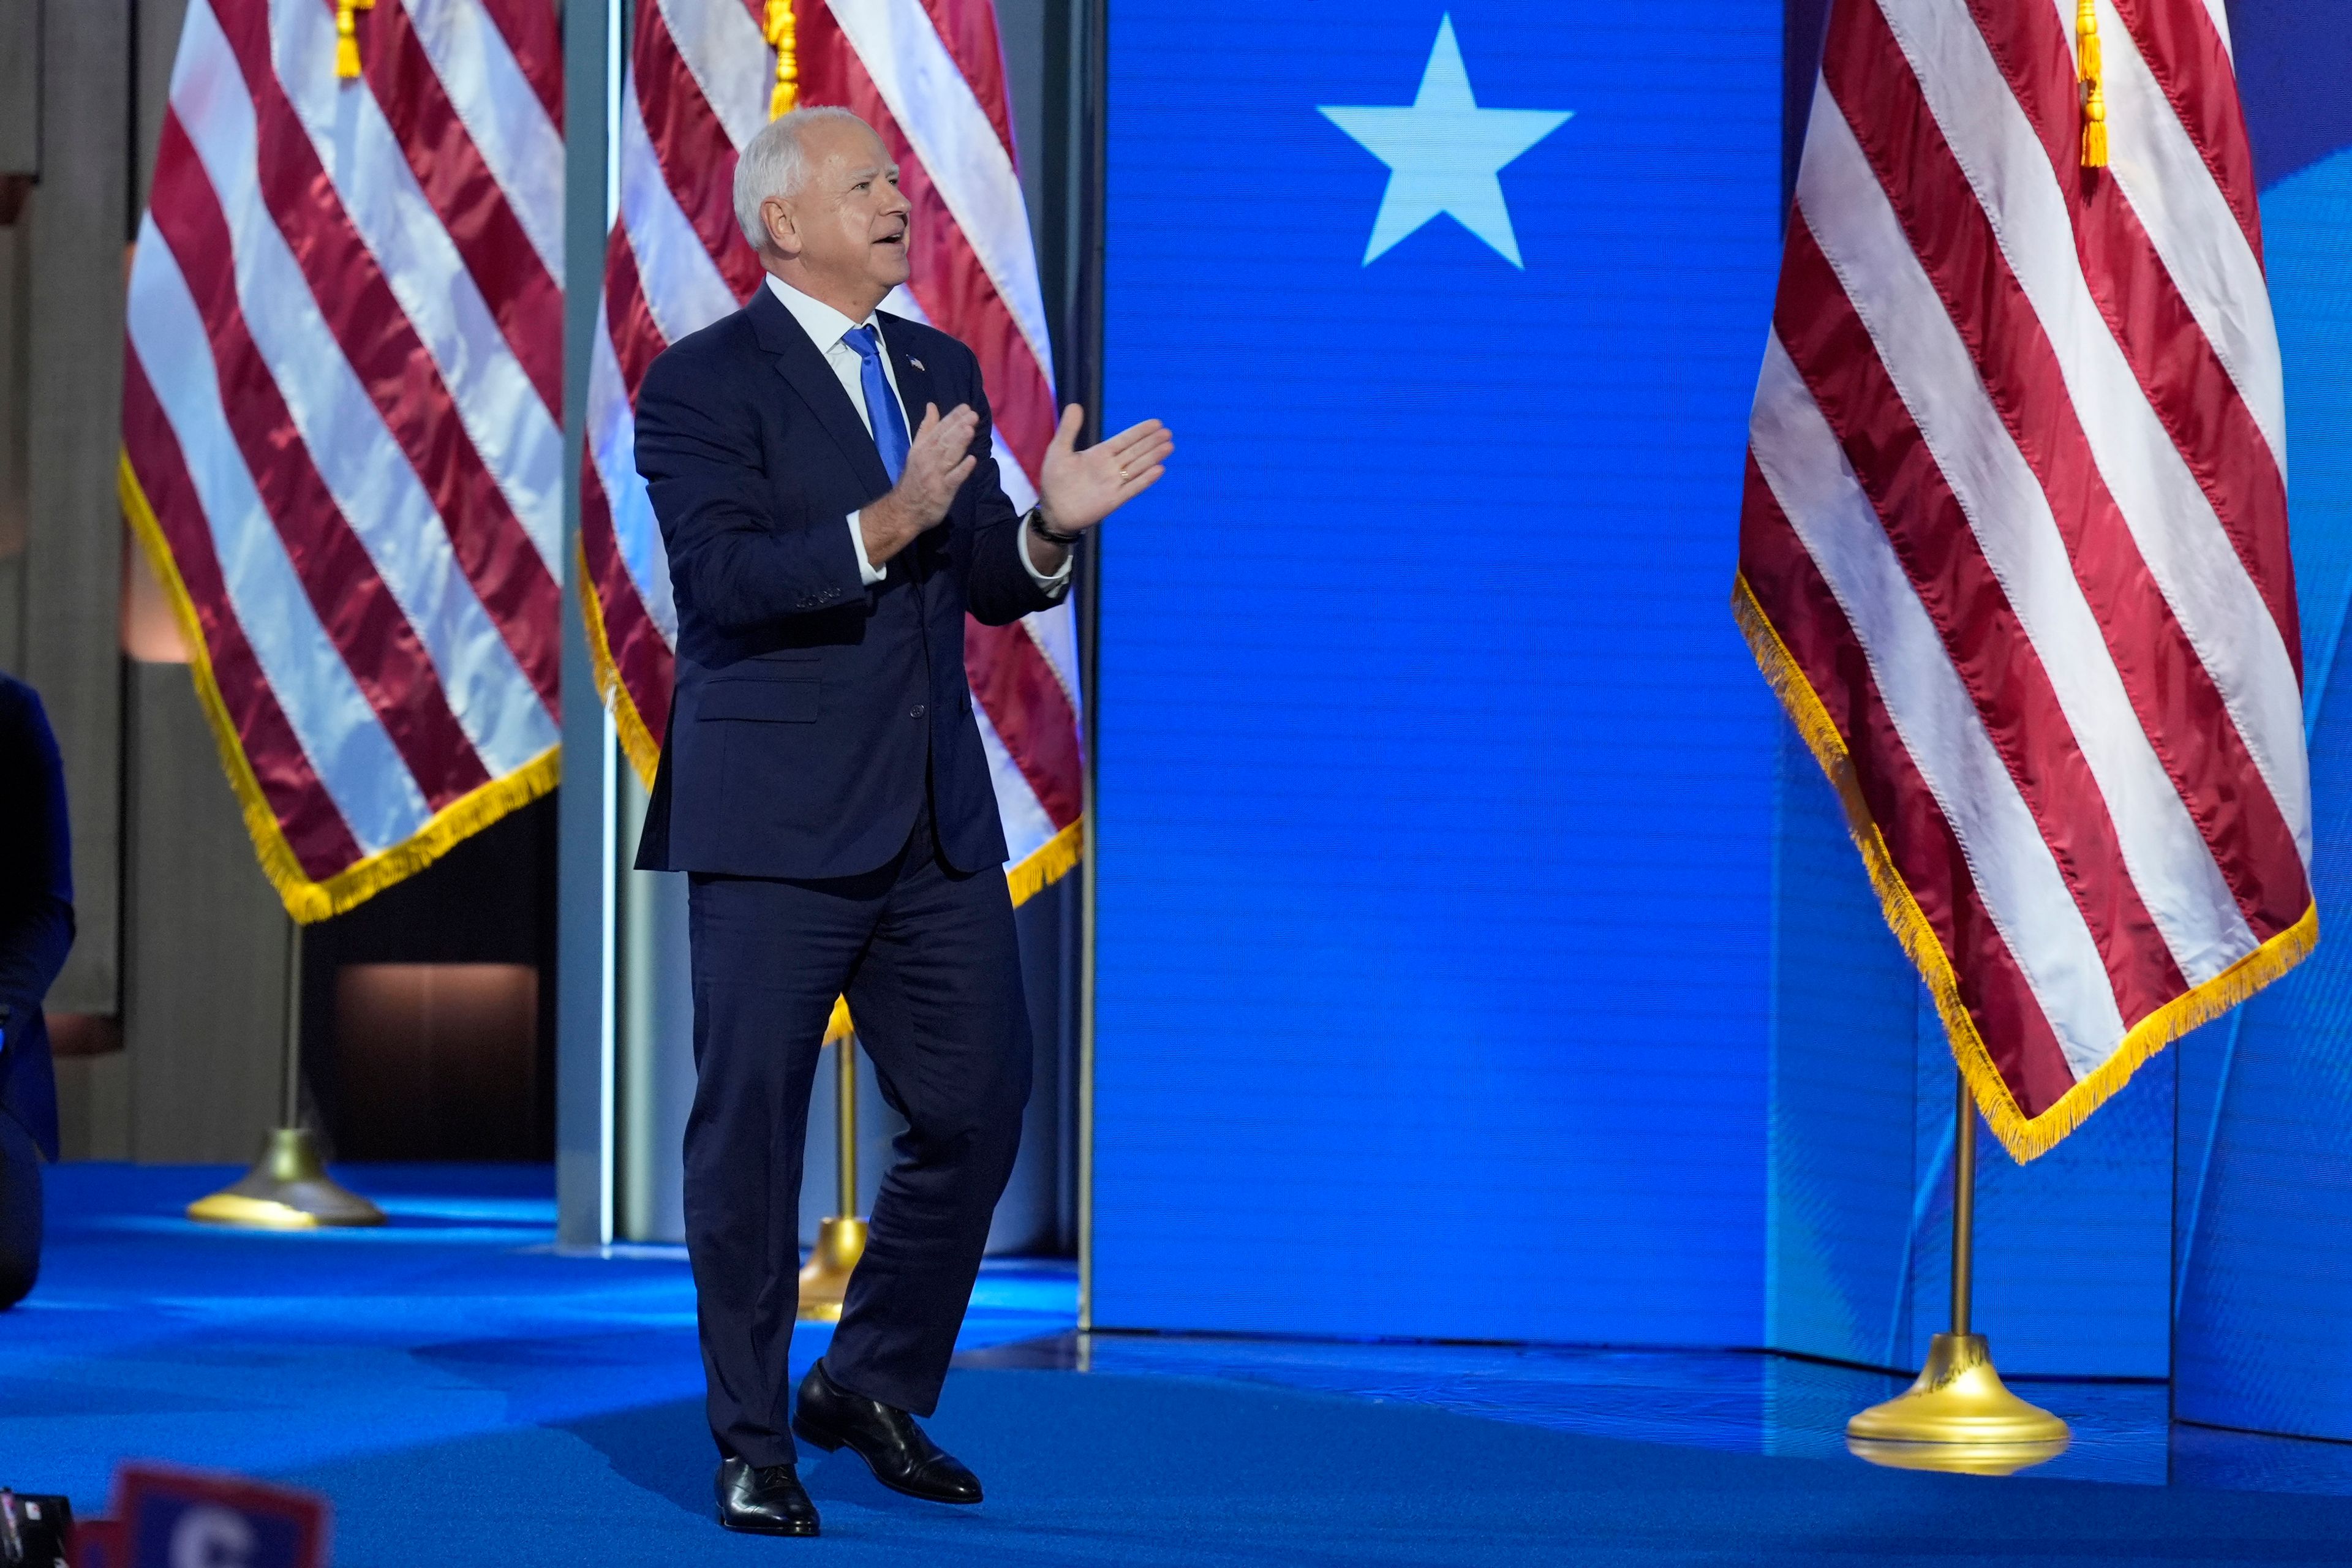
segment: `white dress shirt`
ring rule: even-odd
[[[861,326],[873,328],[877,341],[887,345],[879,356],[883,374],[895,397],[898,395],[892,359],[876,312],[861,323],[768,273],[766,284],[815,344],[836,376],[871,437],[874,425],[866,400],[862,378],[862,355],[843,339]],[[863,582],[869,586],[884,582],[887,573],[870,563],[864,545],[860,512],[853,510],[846,519]],[[1073,558],[1066,556],[1060,569],[1049,574],[1036,567],[1024,536],[1016,548],[1022,563],[1040,586],[1050,592],[1059,590],[1069,578]]]

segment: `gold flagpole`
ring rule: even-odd
[[[236,1226],[283,1230],[383,1225],[386,1218],[380,1207],[336,1184],[326,1170],[315,1135],[300,1122],[301,926],[289,921],[285,970],[286,997],[283,1025],[280,1125],[268,1134],[259,1158],[237,1183],[192,1204],[186,1212],[193,1220]]]
[[[2063,1420],[2009,1392],[1994,1367],[1984,1337],[1972,1331],[1972,1281],[1977,1110],[1964,1075],[1958,1085],[1953,1183],[1950,1331],[1934,1335],[1924,1367],[1908,1391],[1853,1415],[1847,1426],[1849,1449],[1868,1461],[1895,1468],[2002,1475],[2053,1458],[2066,1447],[2069,1430]]]
[[[836,1051],[836,1213],[822,1220],[818,1239],[799,1276],[798,1317],[803,1321],[838,1321],[849,1279],[865,1248],[867,1222],[858,1215],[856,1036],[844,1032],[834,1042]]]

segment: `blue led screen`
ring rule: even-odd
[[[2342,88],[2352,65],[2352,33],[2293,0],[2233,0],[2236,58],[2260,180],[2266,259],[2285,376],[2290,507],[2302,623],[2315,813],[2314,888],[2320,908],[2322,943],[2299,970],[2229,1018],[2200,1032],[2202,1093],[2191,1100],[2185,1058],[2179,1157],[2176,1411],[2195,1421],[2352,1439],[2352,1373],[2337,1350],[2352,1323],[2352,100]]]
[[[1095,1316],[1099,1325],[1682,1343],[1759,1343],[1762,1336],[1776,714],[1727,610],[1746,424],[1779,258],[1782,14],[1777,0],[1697,0],[1667,12],[1580,0],[1466,4],[1119,0],[1110,27],[1106,419],[1167,418],[1180,440],[1170,478],[1108,529],[1101,590]]]

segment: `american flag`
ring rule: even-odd
[[[2288,545],[2282,373],[2263,269],[2261,229],[2222,0],[1836,0],[1811,112],[1774,319],[1754,406],[1735,606],[1763,668],[1837,788],[1891,923],[1933,991],[1961,1068],[1995,1131],[2021,1159],[2051,1148],[2166,1043],[2284,973],[2316,942],[2296,602]]]
[[[130,285],[121,488],[125,509],[181,616],[201,694],[263,864],[296,919],[315,920],[354,904],[556,783],[562,502],[562,145],[556,17],[541,0],[191,0],[173,72],[150,206],[139,227]]]
[[[677,625],[661,538],[633,456],[632,399],[649,364],[668,343],[740,306],[763,276],[732,215],[730,187],[738,152],[773,113],[793,101],[845,105],[875,127],[897,160],[913,214],[912,277],[882,307],[956,335],[976,352],[991,403],[1001,479],[1015,507],[1026,510],[1055,426],[1052,364],[1036,263],[1018,177],[996,20],[990,0],[639,0],[619,126],[619,213],[608,247],[602,323],[593,346],[582,529],[583,605],[602,679],[632,763],[650,781],[667,719]],[[1003,628],[966,622],[965,659],[1013,860],[1007,872],[1016,902],[1058,877],[1076,858],[1082,804],[1074,622],[1067,604]]]

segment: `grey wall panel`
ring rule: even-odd
[[[187,0],[136,0],[135,68],[131,188],[134,207],[143,207],[151,186],[178,41],[185,18]]]
[[[27,350],[29,287],[28,235],[22,223],[0,226],[0,668],[20,675],[24,672],[23,587],[28,532],[26,482]]]
[[[130,1110],[131,1080],[130,1058],[125,1051],[114,1051],[100,1055],[58,1058],[56,1066],[59,1103],[61,1158],[68,1160],[126,1160],[131,1156]]]
[[[125,1042],[131,1075],[131,1153],[145,1162],[250,1160],[277,1119],[282,1056],[289,918],[261,871],[185,667],[134,663],[129,667],[131,739]]]
[[[39,130],[38,53],[41,0],[0,0],[0,175],[36,174],[38,168]]]
[[[48,1002],[53,1011],[111,1013],[118,1009],[121,703],[119,617],[124,533],[115,496],[122,347],[124,249],[129,226],[131,15],[130,0],[48,0],[41,22],[41,176],[24,214],[30,244],[27,440],[28,542],[23,593],[26,676],[41,692],[61,744],[72,820],[79,939]]]

